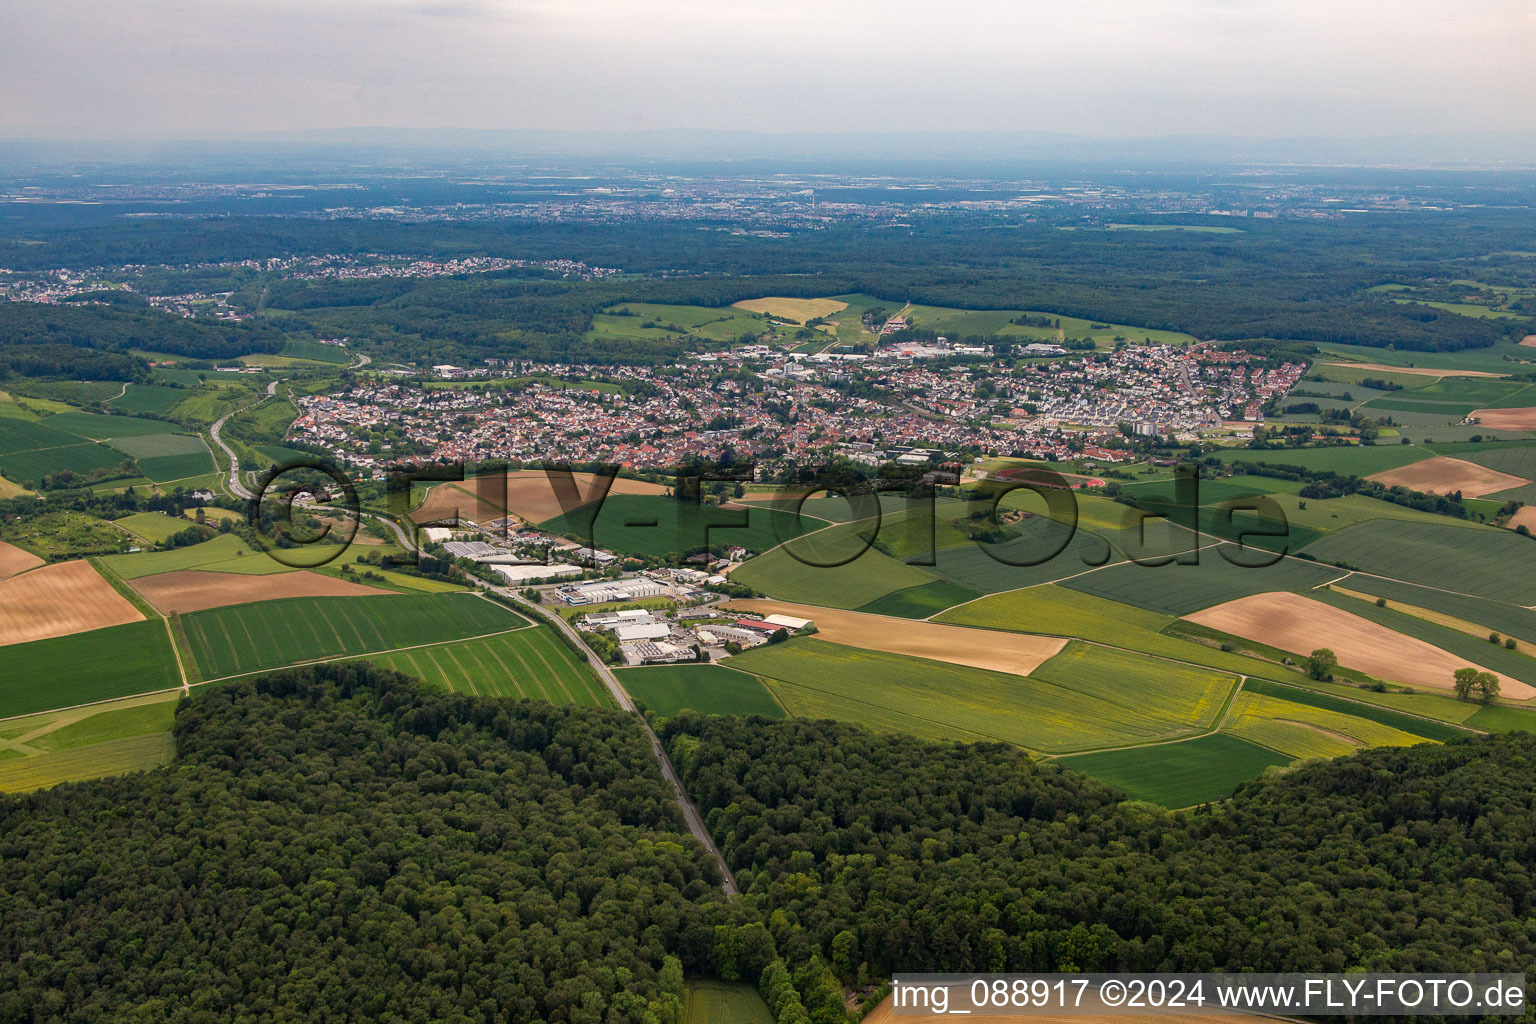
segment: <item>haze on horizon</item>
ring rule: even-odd
[[[1536,129],[1536,76],[1529,74],[1536,10],[1527,0],[1486,0],[1476,5],[1439,0],[1077,0],[1072,4],[982,0],[951,6],[901,0],[202,0],[8,0],[0,9],[0,137],[56,139],[215,138],[237,134],[360,127],[584,130],[737,129],[773,132],[906,131],[1046,131],[1105,137],[1199,134],[1350,137]]]

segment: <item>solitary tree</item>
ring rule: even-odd
[[[1327,648],[1313,650],[1306,660],[1307,673],[1312,678],[1320,681],[1331,680],[1333,676],[1333,671],[1338,665],[1338,660],[1334,652]]]
[[[1454,671],[1454,692],[1459,699],[1470,699],[1474,688],[1476,686],[1479,673],[1477,669],[1470,667],[1466,667]]]
[[[1491,703],[1498,695],[1500,691],[1500,678],[1492,672],[1481,672],[1476,675],[1473,685],[1479,699],[1483,704]]]

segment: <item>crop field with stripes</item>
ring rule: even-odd
[[[369,658],[371,663],[417,677],[429,684],[462,693],[549,701],[554,704],[612,707],[612,702],[602,684],[547,628],[530,627],[488,638],[418,648]]]
[[[178,617],[204,679],[216,679],[312,661],[362,655],[503,632],[523,626],[527,621],[502,606],[470,594],[421,594],[360,598],[334,597],[298,598],[216,608]]]

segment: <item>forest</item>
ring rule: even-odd
[[[848,1024],[844,987],[863,994],[897,970],[1522,970],[1536,958],[1536,738],[1525,734],[1371,751],[1248,783],[1232,800],[1182,815],[1127,801],[1112,789],[999,744],[934,743],[823,721],[675,716],[661,735],[745,893],[728,902],[696,841],[687,833],[637,722],[615,712],[429,692],[399,674],[358,666],[315,666],[213,688],[178,705],[171,767],[0,800],[0,1022],[119,1019],[205,1021],[306,1019],[321,1004],[329,1020],[679,1024],[684,976],[756,981],[779,1024]]]
[[[303,281],[230,274],[236,300],[272,313],[267,322],[231,336],[233,329],[155,318],[155,350],[215,359],[246,351],[275,351],[279,329],[367,338],[389,359],[468,362],[487,357],[656,363],[677,359],[684,342],[674,338],[612,339],[585,337],[595,312],[626,300],[718,306],[767,294],[804,297],[862,291],[888,300],[973,309],[1024,309],[1185,332],[1215,340],[1270,338],[1431,351],[1483,348],[1530,331],[1525,320],[1465,316],[1369,290],[1384,283],[1426,285],[1467,274],[1467,261],[1526,246],[1528,226],[1516,211],[1460,209],[1455,212],[1384,214],[1343,221],[1253,220],[1231,235],[1084,230],[1065,213],[936,215],[914,220],[902,230],[847,223],[765,239],[661,221],[548,223],[529,221],[411,224],[364,220],[313,220],[240,217],[28,224],[25,240],[0,231],[0,266],[26,270],[85,260],[99,265],[152,258],[169,263],[249,259],[252,255],[388,253],[434,257],[484,255],[530,259],[574,259],[625,270],[624,277],[585,283],[525,270],[447,278]],[[0,320],[0,341],[77,343],[85,331],[141,347],[149,313],[122,305],[85,307],[98,322],[86,325],[61,313],[10,312]],[[157,288],[174,287],[169,269],[157,272]],[[191,270],[188,286],[206,284],[207,271]]]

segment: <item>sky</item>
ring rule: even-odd
[[[731,129],[776,132],[915,131],[1052,131],[1108,138],[1187,134],[1342,137],[1536,129],[1536,5],[1526,0],[740,0],[6,0],[0,4],[0,137],[93,139],[192,138],[352,127],[614,130]]]

